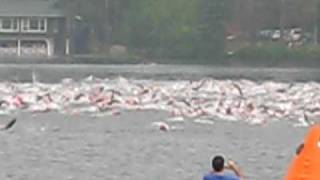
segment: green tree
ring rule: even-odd
[[[198,36],[197,47],[198,57],[202,59],[206,59],[219,58],[223,55],[224,51],[225,29],[225,24],[228,18],[230,18],[230,5],[231,1],[225,0],[224,1],[218,0],[200,0],[200,4],[199,8],[200,12],[198,30]]]
[[[192,58],[199,57],[208,59],[222,54],[224,47],[224,29],[225,23],[229,14],[230,0],[223,1],[215,0],[191,0],[187,1],[183,0],[164,0],[160,1],[156,0],[138,0],[133,2],[126,2],[127,8],[121,24],[118,32],[124,33],[120,37],[122,42],[126,42],[129,46],[139,48],[144,48],[155,57],[172,58]]]
[[[230,5],[231,0],[160,0],[106,0],[91,0],[89,4],[87,0],[73,0],[73,3],[68,3],[68,0],[60,0],[65,5],[67,14],[73,13],[70,17],[76,15],[82,17],[81,21],[91,29],[93,39],[99,42],[97,46],[104,47],[106,38],[105,32],[108,31],[107,26],[112,28],[112,43],[127,45],[131,49],[142,50],[154,58],[211,58],[223,54],[224,44],[224,29],[225,23],[230,12],[228,8]]]
[[[191,53],[192,49],[191,46],[192,42],[188,42],[192,37],[197,18],[197,0],[191,0],[187,1],[183,0],[164,0],[160,1],[154,0],[140,0],[128,2],[122,0],[123,4],[125,7],[124,15],[120,15],[122,23],[117,25],[115,33],[118,33],[116,37],[118,42],[123,42],[133,48],[145,49],[147,51],[153,56],[158,57],[170,57],[174,58],[184,56]]]

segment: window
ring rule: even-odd
[[[1,40],[0,43],[0,56],[17,56],[18,54],[18,41],[16,40]]]
[[[41,18],[33,18],[31,19],[24,19],[21,21],[22,27],[22,31],[24,32],[28,32],[43,33],[47,31],[47,19]]]
[[[21,55],[24,56],[47,56],[48,54],[48,48],[46,40],[22,40],[21,43]]]
[[[40,30],[45,31],[46,29],[46,23],[45,19],[41,19],[40,22]]]
[[[17,19],[9,18],[2,18],[4,19],[0,19],[0,32],[18,32],[19,30],[18,25],[18,21]]]
[[[22,26],[22,31],[27,31],[29,28],[28,21],[26,20],[22,20],[22,24],[21,22]]]
[[[38,22],[40,22],[36,19],[32,19],[28,22],[30,23],[29,29],[32,30],[38,30],[39,29],[39,25]]]
[[[16,29],[14,30],[19,31],[19,25],[18,27],[19,21],[16,19],[14,19],[13,22],[13,29]]]
[[[4,19],[6,20],[2,20],[2,28],[5,29],[11,29],[11,20],[9,19]]]

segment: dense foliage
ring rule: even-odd
[[[58,0],[70,17],[82,17],[74,20],[75,27],[73,32],[78,31],[85,28],[87,34],[80,33],[81,38],[88,37],[89,47],[91,53],[104,52],[113,44],[122,45],[128,47],[129,51],[142,56],[159,59],[195,59],[218,60],[225,52],[226,31],[230,27],[239,32],[251,42],[256,41],[257,32],[266,29],[279,29],[299,27],[308,32],[318,34],[318,38],[313,35],[314,41],[319,40],[320,19],[319,12],[320,5],[319,0],[268,0],[270,1],[261,0],[148,0]]]
[[[129,47],[130,50],[141,52],[145,55],[156,58],[209,58],[218,57],[223,54],[224,40],[224,27],[227,16],[227,4],[228,0],[160,0],[91,0],[89,4],[87,0],[72,0],[66,1],[60,0],[68,12],[76,12],[72,16],[81,16],[82,23],[93,32],[92,38],[102,46],[109,44],[120,44]],[[107,26],[111,27],[109,32]]]

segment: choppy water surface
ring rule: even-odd
[[[286,73],[275,70],[273,75],[264,74],[255,70],[248,72],[230,70],[231,75],[221,69],[216,72],[207,68],[185,67],[179,69],[172,67],[163,72],[159,70],[152,73],[151,68],[138,67],[120,68],[112,67],[106,72],[106,68],[92,67],[86,70],[81,67],[79,71],[66,71],[61,68],[37,67],[8,67],[6,74],[1,70],[0,101],[1,122],[5,122],[13,116],[18,118],[17,124],[9,131],[1,132],[0,169],[1,167],[0,179],[123,179],[168,179],[200,179],[210,168],[210,158],[216,154],[223,154],[239,163],[248,180],[257,180],[282,179],[283,175],[296,147],[301,141],[306,129],[299,126],[307,126],[318,121],[320,109],[320,84],[310,78],[319,72],[315,71],[304,73],[306,81],[299,81],[294,77],[301,77],[294,73],[301,70],[290,71]],[[168,131],[158,130],[164,124]],[[14,71],[15,76],[5,78]],[[275,81],[275,76],[285,81]],[[255,77],[256,73],[262,77]]]
[[[101,79],[91,76],[85,79],[77,81],[70,79],[64,79],[61,83],[51,84],[46,84],[35,81],[32,83],[18,83],[6,82],[0,83],[1,109],[1,114],[11,114],[19,111],[35,113],[53,111],[65,114],[78,114],[85,113],[94,116],[117,115],[124,110],[130,110],[134,111],[145,110],[159,110],[168,112],[172,121],[178,120],[183,121],[184,119],[195,120],[200,123],[210,123],[210,120],[218,119],[232,121],[244,121],[250,123],[254,123],[262,124],[274,121],[282,121],[286,120],[299,125],[308,125],[314,122],[320,115],[320,84],[315,82],[298,82],[285,83],[266,81],[262,81],[258,82],[246,80],[217,80],[208,78],[197,81],[187,80],[144,80],[126,79],[121,77],[113,79]]]
[[[62,179],[93,180],[108,179],[112,180],[121,179],[129,180],[134,179],[148,180],[152,179],[181,180],[199,179],[210,170],[210,158],[216,154],[224,154],[228,159],[232,159],[238,162],[247,179],[252,180],[259,180],[282,179],[290,160],[293,156],[297,145],[302,141],[305,128],[293,128],[290,124],[278,122],[264,126],[252,126],[239,122],[216,122],[212,125],[195,123],[191,121],[175,122],[177,129],[165,132],[153,127],[149,122],[165,121],[168,115],[162,112],[154,111],[145,111],[141,112],[126,112],[116,116],[94,117],[83,115],[65,115],[50,113],[33,115],[29,113],[17,114],[19,122],[9,131],[0,133],[1,142],[0,157],[0,178],[4,180],[10,180],[31,179],[35,180],[46,179],[51,180]]]

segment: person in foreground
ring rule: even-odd
[[[225,166],[225,161],[223,157],[221,156],[215,156],[212,160],[212,168],[214,169],[203,177],[203,180],[243,180],[243,176],[238,166],[232,161],[228,161]],[[235,175],[229,174],[225,172],[225,170],[229,170],[233,171]]]

